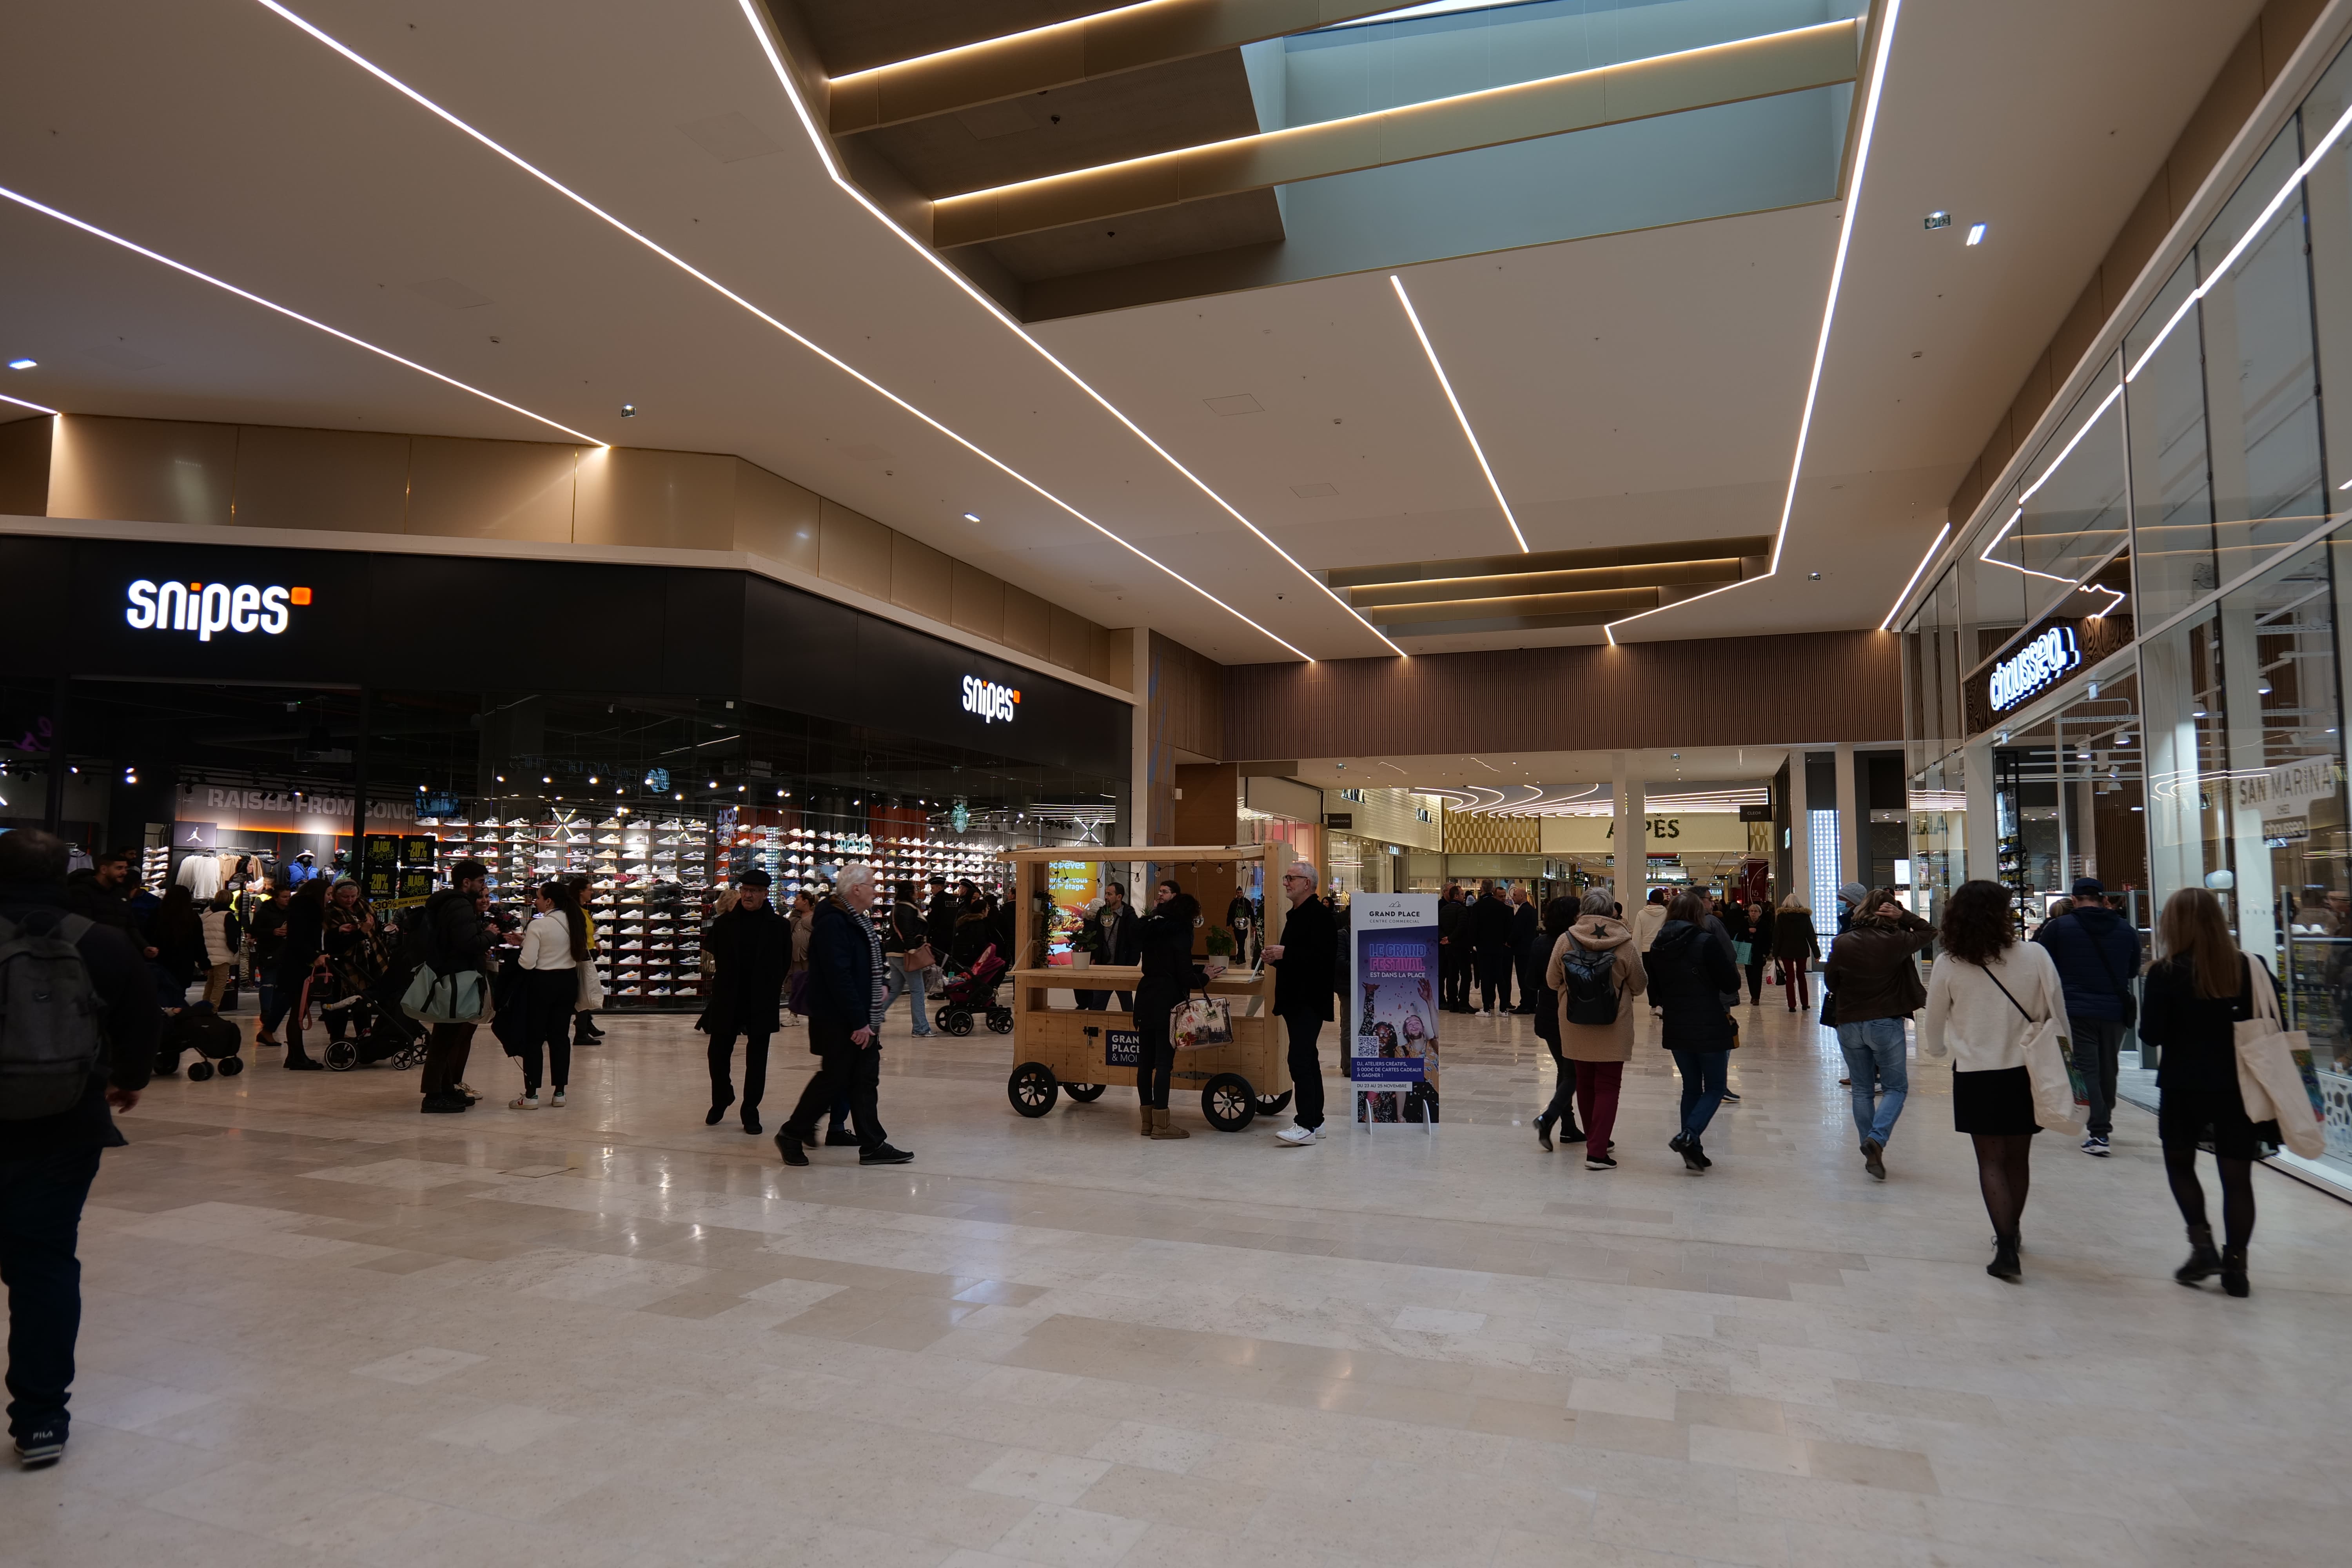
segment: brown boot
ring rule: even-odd
[[[1140,1107],[1140,1135],[1147,1138],[1151,1136],[1154,1129],[1155,1117],[1153,1108],[1147,1104]]]
[[[1153,1126],[1150,1136],[1155,1140],[1188,1139],[1190,1134],[1188,1131],[1171,1125],[1169,1111],[1164,1108],[1155,1108],[1152,1112]]]

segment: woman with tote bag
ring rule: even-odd
[[[2062,1125],[2072,1107],[2070,1089],[2063,1109],[2048,1102],[2049,1059],[2065,1015],[2060,979],[2046,949],[2016,939],[2009,889],[1991,881],[1971,880],[1955,890],[1948,901],[1939,938],[1942,955],[1934,965],[1920,1028],[1920,1052],[1930,1058],[1951,1058],[1955,1129],[1973,1138],[1982,1198],[1994,1226],[1996,1255],[1986,1272],[2011,1282],[2021,1280],[2020,1222],[2029,1192],[2031,1139],[2053,1114]],[[2063,1059],[2055,1068],[2061,1084],[2065,1079]]]
[[[2161,910],[2157,936],[2162,957],[2148,972],[2137,1029],[2143,1042],[2160,1047],[2158,1131],[2168,1183],[2188,1230],[2192,1253],[2174,1277],[2192,1288],[2218,1272],[2231,1297],[2249,1296],[2246,1257],[2256,1217],[2251,1170],[2263,1142],[2280,1142],[2279,1122],[2252,1121],[2240,1082],[2238,1034],[2265,1010],[2275,1012],[2267,969],[2240,954],[2216,898],[2201,887],[2176,890]],[[2200,1143],[2211,1148],[2221,1181],[2224,1245],[2216,1251],[2196,1161]]]

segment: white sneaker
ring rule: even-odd
[[[1326,1134],[1326,1127],[1318,1126],[1313,1130],[1313,1136],[1316,1141],[1324,1141]]]
[[[1276,1134],[1277,1142],[1288,1146],[1305,1146],[1317,1141],[1318,1135],[1317,1131],[1294,1125]]]
[[[552,1108],[562,1108],[567,1103],[564,1090],[559,1089],[552,1092],[551,1103]]]

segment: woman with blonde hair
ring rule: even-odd
[[[1920,1052],[1930,1058],[1951,1058],[1955,1130],[1972,1136],[1985,1207],[1994,1225],[1996,1255],[1986,1272],[2012,1283],[2021,1279],[2020,1223],[2029,1191],[2031,1139],[2040,1131],[2024,1044],[2042,1021],[2063,1016],[2063,994],[2054,963],[2043,947],[2016,939],[2011,891],[2000,883],[1979,879],[1963,883],[1948,899],[1938,936],[1942,955],[1933,967],[1920,1027]]]
[[[2250,1121],[2239,1089],[2234,1025],[2254,1017],[2259,1005],[2254,959],[2240,953],[2217,899],[2201,887],[2188,887],[2173,893],[2161,910],[2156,939],[2163,957],[2148,971],[2137,1029],[2143,1043],[2160,1047],[2158,1131],[2168,1179],[2188,1229],[2192,1252],[2174,1278],[2191,1288],[2218,1272],[2230,1297],[2249,1296],[2246,1255],[2256,1218],[2251,1169],[2263,1142],[2279,1142],[2277,1123]],[[2210,1145],[2222,1184],[2224,1245],[2216,1251],[2195,1159],[2200,1143]],[[2265,965],[2260,985],[2272,984]]]
[[[1772,924],[1772,955],[1781,969],[1790,1012],[1811,1007],[1807,966],[1810,962],[1818,962],[1822,956],[1817,933],[1808,904],[1793,890],[1783,899]]]

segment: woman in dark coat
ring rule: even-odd
[[[704,944],[715,965],[708,1004],[698,1026],[709,1035],[708,1060],[712,1097],[705,1125],[716,1125],[737,1099],[730,1076],[733,1047],[739,1034],[744,1040],[745,1066],[740,1117],[744,1132],[756,1135],[762,1131],[758,1112],[763,1094],[771,1035],[779,1027],[784,989],[793,963],[793,927],[769,901],[770,874],[755,868],[739,878],[737,902],[709,926]]]
[[[288,1035],[283,1067],[297,1070],[323,1070],[323,1064],[309,1057],[302,1043],[303,1016],[308,1001],[304,986],[322,960],[327,880],[315,875],[297,887],[287,909],[284,937],[278,951],[277,1001],[288,1008]]]
[[[1811,1007],[1807,965],[1822,957],[1811,913],[1800,897],[1793,892],[1782,900],[1772,924],[1772,955],[1782,970],[1789,1008],[1792,1012]]]
[[[1776,931],[1772,904],[1768,900],[1748,906],[1746,910],[1749,933],[1749,955],[1745,970],[1750,1004],[1759,1005],[1763,971],[1771,958]]]
[[[174,1013],[186,1005],[185,992],[207,965],[203,927],[190,888],[176,884],[166,890],[157,910],[147,919],[145,932],[147,945],[157,951],[149,966],[154,979],[159,1006]]]
[[[1723,997],[1738,990],[1738,974],[1729,953],[1707,928],[1708,911],[1704,895],[1687,889],[1676,896],[1645,958],[1651,1004],[1663,1012],[1662,1043],[1673,1055],[1682,1079],[1680,1131],[1668,1146],[1682,1155],[1688,1170],[1701,1173],[1713,1163],[1702,1148],[1702,1135],[1723,1098],[1727,1080],[1728,1054],[1738,1038]]]
[[[1173,881],[1160,881],[1155,889],[1156,906],[1139,924],[1138,938],[1142,973],[1134,1011],[1139,1048],[1136,1080],[1141,1110],[1140,1135],[1165,1140],[1189,1138],[1189,1131],[1171,1125],[1168,1115],[1173,1058],[1170,1014],[1201,979],[1191,954],[1199,912],[1198,901]]]
[[[2248,1297],[2247,1252],[2256,1218],[2252,1163],[2263,1156],[2263,1144],[2282,1142],[2276,1121],[2254,1123],[2248,1117],[2239,1085],[2234,1025],[2255,1016],[2253,963],[2233,942],[2218,900],[2201,887],[2175,891],[2161,911],[2158,935],[2166,957],[2147,972],[2137,1030],[2142,1042],[2160,1047],[2158,1131],[2168,1182],[2189,1234],[2192,1254],[2174,1278],[2193,1287],[2218,1272],[2230,1297]],[[2216,1250],[2196,1163],[2200,1145],[2211,1149],[2221,1182],[2225,1234],[2223,1246]]]
[[[1559,1126],[1562,1142],[1583,1142],[1585,1135],[1577,1126],[1574,1111],[1577,1077],[1573,1063],[1562,1058],[1559,994],[1548,984],[1540,984],[1531,994],[1536,1004],[1533,1028],[1545,1042],[1555,1062],[1556,1093],[1535,1122],[1539,1145],[1548,1152],[1554,1149],[1552,1128]],[[1543,910],[1542,950],[1547,961],[1580,917],[1580,900],[1574,897],[1551,899]],[[1540,982],[1548,965],[1538,964],[1536,972]]]

